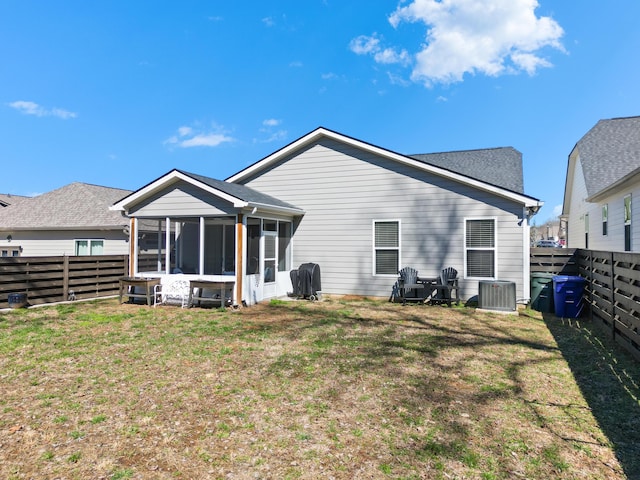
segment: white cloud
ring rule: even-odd
[[[190,135],[193,131],[194,130],[190,127],[186,126],[183,126],[178,128],[178,134],[182,137]]]
[[[564,32],[558,23],[550,17],[536,17],[535,10],[539,5],[537,0],[414,0],[399,7],[389,16],[389,21],[394,28],[398,28],[402,22],[423,23],[427,28],[425,41],[413,58],[404,50],[383,47],[381,38],[376,34],[369,37],[363,35],[351,40],[350,47],[355,54],[372,55],[377,63],[386,64],[393,63],[405,65],[413,64],[411,79],[429,86],[438,83],[447,84],[462,81],[465,74],[482,74],[493,76],[523,71],[532,75],[540,68],[551,66],[550,62],[541,56],[540,50],[549,47],[564,51],[560,39]]]
[[[64,119],[76,118],[78,114],[56,107],[49,109],[45,108],[34,102],[28,101],[16,101],[8,104],[10,107],[15,109],[26,115],[33,115],[39,117],[52,116]]]
[[[411,61],[409,53],[405,50],[397,51],[391,48],[385,48],[374,53],[374,58],[377,63],[386,64],[397,64],[408,65]]]
[[[384,48],[381,46],[382,38],[374,32],[373,36],[368,36],[362,35],[352,40],[349,46],[354,53],[361,55],[371,55],[377,63],[384,64],[400,64],[405,66],[411,63],[411,59],[410,55],[405,49],[399,50],[392,48]]]
[[[254,138],[254,143],[268,143],[276,141],[280,141],[286,139],[288,134],[288,131],[284,129],[275,129],[282,124],[281,120],[270,118],[272,119],[267,119],[262,122],[263,127],[259,129],[259,132],[265,137],[260,139]]]
[[[164,144],[173,145],[183,148],[200,147],[216,147],[223,143],[233,142],[234,138],[230,137],[221,131],[201,131],[188,126],[182,126],[177,129],[177,135],[174,135],[164,141]],[[214,130],[220,130],[218,127]]]
[[[387,75],[391,84],[406,87],[410,86],[410,82],[404,78],[398,75],[394,74],[390,72],[387,72]]]
[[[369,36],[361,35],[350,41],[350,48],[354,53],[362,55],[365,54],[370,54],[378,52],[380,49],[379,45],[380,41],[375,32],[373,36]]]
[[[562,214],[563,207],[563,204],[559,204],[554,207],[552,213],[553,218],[558,217]]]
[[[334,73],[330,72],[329,73],[325,73],[321,74],[321,79],[326,80],[333,80],[338,79],[338,75]]]
[[[262,19],[263,24],[268,27],[273,27],[275,24],[275,19],[272,17],[266,17]]]

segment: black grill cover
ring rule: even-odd
[[[314,263],[305,263],[300,265],[299,269],[291,271],[290,275],[293,287],[293,293],[296,295],[306,296],[317,295],[317,291],[321,291],[321,277],[319,265]]]

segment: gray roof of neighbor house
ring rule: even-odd
[[[495,148],[423,154],[408,155],[412,158],[457,173],[515,192],[523,194],[524,190],[522,159],[522,154],[511,146]]]
[[[35,229],[39,230],[74,229],[119,229],[128,224],[128,219],[120,212],[110,211],[108,206],[131,192],[127,190],[100,186],[76,182],[32,198],[27,198],[17,203],[0,209],[0,230],[20,229],[24,230]]]
[[[578,151],[583,170],[588,196],[590,197],[604,190],[623,178],[640,171],[640,117],[626,117],[601,120],[579,140],[574,148]]]
[[[1,194],[0,192],[0,207],[5,207],[7,206],[16,204],[25,199],[31,198],[30,197],[8,194]]]
[[[207,185],[230,195],[244,201],[251,203],[256,203],[280,207],[297,209],[297,207],[274,197],[260,192],[244,185],[232,183],[180,170],[176,169],[179,172]]]

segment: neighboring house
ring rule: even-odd
[[[459,273],[462,298],[477,295],[479,280],[499,279],[515,282],[519,301],[529,299],[529,219],[543,203],[523,193],[521,154],[512,148],[505,148],[410,156],[402,155],[320,127],[224,181],[173,170],[116,203],[113,207],[131,216],[132,248],[140,251],[139,222],[145,223],[147,241],[150,221],[156,221],[156,261],[151,265],[132,254],[132,272],[148,276],[167,275],[179,271],[188,276],[216,280],[235,279],[235,303],[252,303],[291,292],[290,271],[303,263],[316,263],[321,267],[322,293],[388,297],[401,267],[412,266],[423,276],[437,276],[444,267],[454,267]],[[144,253],[151,253],[154,247],[148,242]]]
[[[567,226],[567,240],[569,248],[586,248],[595,250],[640,252],[640,210],[637,206],[640,198],[640,117],[629,117],[601,120],[579,140],[569,155],[565,187],[562,220]]]
[[[131,191],[79,183],[72,183],[63,187],[32,198],[26,198],[0,209],[0,256],[37,256],[123,254],[129,254],[128,237],[128,229],[129,220],[120,213],[109,210],[110,205]]]
[[[0,207],[6,207],[10,205],[14,205],[25,199],[31,198],[30,197],[14,195],[10,194],[0,194]]]

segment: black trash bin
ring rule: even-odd
[[[580,315],[584,306],[583,294],[584,290],[585,279],[579,276],[557,275],[553,277],[553,284],[555,311],[556,316],[564,318],[578,318]]]
[[[531,308],[537,311],[545,313],[554,313],[554,297],[553,280],[554,274],[535,272],[531,274]]]

